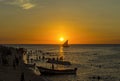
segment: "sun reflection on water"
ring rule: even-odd
[[[64,58],[64,53],[63,48],[64,47],[60,46],[59,58],[61,60],[65,59]]]

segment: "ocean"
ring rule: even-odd
[[[61,45],[48,45],[26,44],[14,44],[12,45],[6,45],[8,46],[17,47],[17,48],[21,47],[25,48],[29,51],[33,50],[31,51],[42,50],[45,54],[45,52],[49,52],[49,54],[54,54],[52,55],[47,56],[49,57],[62,56],[66,62],[67,60],[73,64],[69,67],[73,67],[72,68],[76,67],[78,68],[77,73],[76,75],[61,75],[47,76],[43,76],[53,81],[120,81],[120,45],[118,44],[92,44],[74,45],[70,45],[70,47],[65,47],[67,48],[61,47],[59,46]],[[38,61],[37,60],[37,65],[39,65],[42,63]],[[35,55],[37,55],[36,51],[35,53],[34,51]],[[39,56],[39,53],[38,54]]]

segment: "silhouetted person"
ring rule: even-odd
[[[52,60],[55,60],[55,58],[52,58]]]
[[[98,81],[102,78],[100,76],[97,77]]]
[[[63,60],[63,56],[62,57],[61,55],[60,60]]]
[[[36,63],[34,63],[34,69],[36,69]]]
[[[41,56],[39,56],[39,61],[41,58]]]
[[[0,55],[0,65],[2,63],[2,59]]]
[[[45,58],[45,56],[43,56],[42,59],[43,61]]]
[[[31,62],[32,64],[33,60],[31,57]]]
[[[13,68],[16,69],[16,64],[14,59],[13,62]]]
[[[24,77],[24,73],[22,71],[20,81],[25,81]]]
[[[19,60],[16,56],[15,58],[15,60],[17,67],[19,64]]]
[[[59,60],[57,56],[57,62]]]
[[[52,64],[52,69],[54,69],[54,64]]]

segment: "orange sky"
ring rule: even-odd
[[[57,44],[62,43],[64,42],[60,42],[59,38],[62,37],[66,40],[69,40],[70,45],[71,44],[120,44],[120,31],[119,33],[120,27],[120,20],[119,22],[120,16],[120,1],[116,0],[99,0],[101,1],[93,0],[65,0],[23,0],[21,3],[21,0],[13,0],[7,1],[8,0],[3,0],[1,1],[0,2],[0,43],[3,44],[9,43],[12,44]]]

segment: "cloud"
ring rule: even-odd
[[[36,5],[34,5],[30,3],[26,3],[26,4],[21,5],[23,9],[29,9],[35,6]]]
[[[24,9],[30,9],[34,7],[35,7],[35,3],[34,5],[31,0],[8,0],[10,1],[5,0],[8,1],[6,3],[10,5],[16,5]]]

